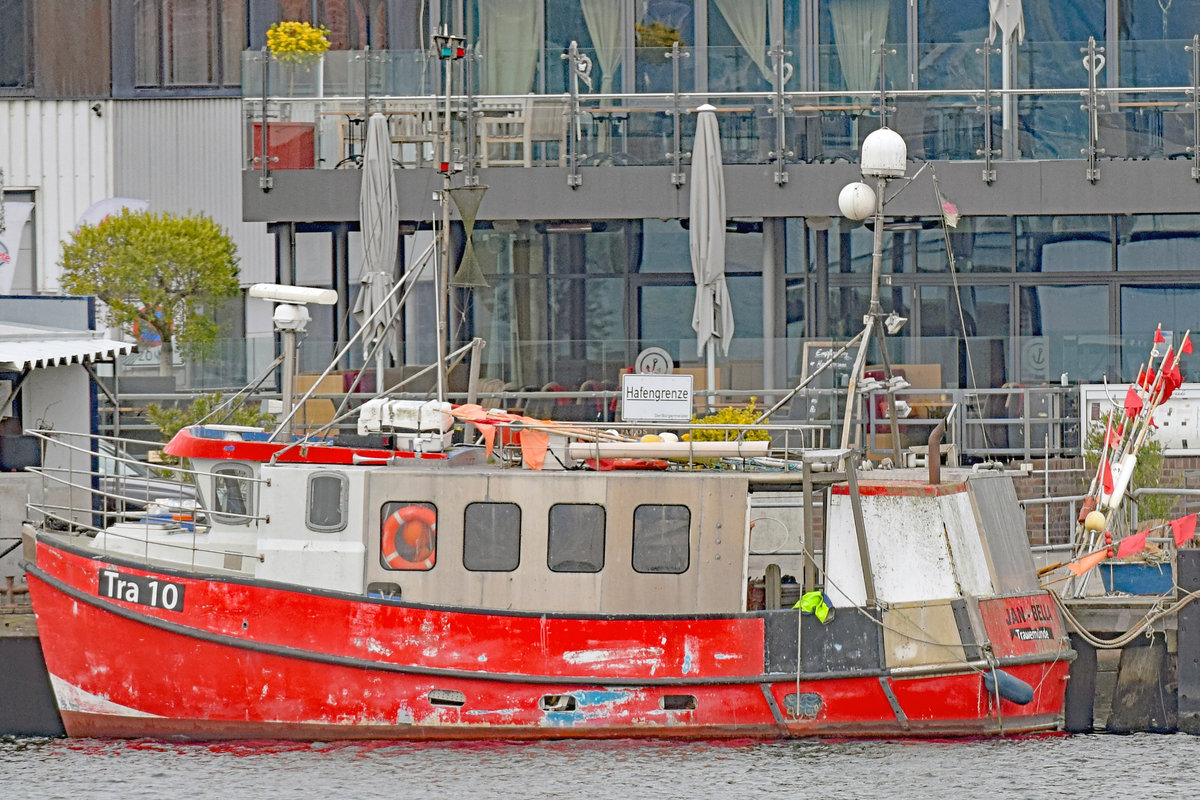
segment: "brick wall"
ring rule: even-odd
[[[1081,458],[1076,457],[1034,461],[1034,472],[1028,476],[1015,478],[1017,497],[1022,500],[1046,497],[1068,497],[1085,493],[1093,475],[1084,473]],[[1026,508],[1026,527],[1031,545],[1068,543],[1074,523],[1069,502],[1048,505],[1031,505]],[[1200,490],[1200,457],[1169,457],[1165,459],[1162,486]],[[1173,518],[1200,510],[1200,497],[1183,497],[1170,513]]]

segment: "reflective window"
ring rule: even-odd
[[[962,217],[956,228],[949,228],[950,246],[954,256],[956,270],[961,273],[980,272],[1012,272],[1014,260],[1014,236],[1013,219],[1008,217]],[[923,229],[918,232],[917,272],[949,272],[949,259],[947,252],[946,237],[939,222],[933,227]]]
[[[604,567],[605,513],[603,506],[592,504],[556,504],[550,508],[549,519],[547,565],[554,572],[596,573]]]
[[[337,473],[330,472],[313,474],[308,480],[306,522],[308,529],[320,531],[340,531],[346,527],[347,499],[347,480],[345,476]]]
[[[230,463],[217,466],[213,471],[213,518],[222,522],[248,525],[254,512],[254,492],[251,469],[243,464]]]
[[[561,93],[569,91],[569,64],[559,56],[567,52],[572,41],[576,42],[580,53],[590,57],[592,64],[590,75],[592,83],[590,91],[608,93],[621,92],[621,69],[624,56],[625,3],[595,3],[576,0],[546,0],[546,46],[546,93]],[[580,92],[589,92],[589,86],[581,83]]]
[[[433,504],[425,502],[385,502],[381,512],[380,564],[390,570],[427,571],[434,566],[436,558],[437,536],[437,510]]]
[[[519,506],[513,503],[491,503],[478,502],[467,505],[464,520],[463,563],[465,568],[472,571],[505,572],[515,570],[520,562],[521,514]]]
[[[918,48],[920,69],[918,80],[921,89],[936,89],[978,88],[983,86],[983,55],[976,52],[989,34],[989,17],[987,3],[964,3],[959,0],[918,0],[919,28]],[[1000,77],[999,57],[993,56],[992,75]]]
[[[711,92],[767,91],[773,87],[773,71],[769,55],[769,0],[708,0],[708,84]]]
[[[135,82],[138,87],[189,86],[241,86],[240,57],[247,45],[245,0],[196,0],[184,3],[168,2],[161,0],[134,0]]]
[[[693,3],[676,0],[642,0],[638,5],[641,12],[635,19],[636,71],[636,92],[671,92],[673,87],[672,62],[667,56],[671,49],[671,42],[678,40],[682,49],[691,50],[696,43]],[[682,59],[679,65],[681,90],[691,90],[694,86],[694,65],[697,58],[693,57]]]
[[[687,571],[690,560],[690,510],[684,505],[642,505],[635,509],[634,516],[632,562],[635,571],[643,573],[662,573],[679,574]]]
[[[1190,74],[1191,59],[1184,49],[1197,31],[1197,22],[1200,18],[1200,0],[1160,0],[1153,4],[1143,0],[1118,0],[1118,34],[1120,38],[1120,80],[1122,86],[1189,86],[1193,80]]]
[[[1025,272],[1070,272],[1074,271],[1103,272],[1113,270],[1112,219],[1105,215],[1089,216],[1054,216],[1022,217],[1017,220],[1017,248],[1018,270]]]
[[[32,3],[28,0],[0,0],[0,30],[4,31],[4,43],[0,50],[0,88],[16,89],[30,87],[33,81],[30,59],[32,52]]]
[[[820,86],[822,90],[845,90],[855,92],[877,91],[879,84],[879,55],[871,52],[878,49],[880,41],[886,39],[889,49],[896,49],[896,54],[887,56],[888,83],[892,88],[907,88],[907,40],[906,3],[901,0],[819,0]],[[867,98],[855,98],[855,103],[865,103]]]
[[[1156,327],[1160,322],[1169,342],[1178,342],[1186,330],[1197,331],[1200,327],[1200,285],[1167,286],[1124,286],[1120,290],[1122,343],[1122,377],[1128,380],[1135,376],[1147,357]]]
[[[1111,374],[1116,352],[1115,342],[1108,337],[1109,291],[1107,286],[1097,285],[1075,286],[1033,286],[1020,288],[1020,336],[1015,344],[1018,349],[1018,381],[1036,383],[1056,379],[1065,371],[1070,379],[1077,382],[1099,382],[1106,373]]]
[[[1162,272],[1200,269],[1200,217],[1193,215],[1142,215],[1134,217],[1118,217],[1117,265],[1119,270],[1144,270]]]

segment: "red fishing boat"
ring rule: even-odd
[[[187,462],[200,503],[190,521],[152,508],[140,518],[92,529],[84,511],[48,506],[27,530],[28,578],[45,657],[66,729],[71,736],[218,738],[403,738],[937,736],[1043,732],[1061,726],[1070,649],[1054,600],[1037,582],[1010,476],[987,471],[872,471],[839,468],[847,452],[796,448],[797,431],[771,426],[771,441],[628,441],[622,434],[431,402],[377,400],[362,415],[371,421],[358,436],[282,443],[265,431],[214,425],[184,428],[165,450]],[[46,431],[48,478],[70,469],[52,453],[64,437]],[[779,601],[794,586],[777,578],[783,568],[797,572],[797,607]],[[467,445],[455,441],[464,420],[489,435]],[[593,469],[608,459],[638,459],[631,469]]]

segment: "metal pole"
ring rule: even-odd
[[[281,412],[284,420],[281,431],[287,441],[291,439],[293,429],[294,382],[296,359],[296,334],[295,330],[286,329],[281,331],[281,335],[284,357],[282,365],[281,388],[282,405]]]

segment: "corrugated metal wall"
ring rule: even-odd
[[[32,288],[44,291],[56,291],[61,240],[74,229],[76,221],[90,204],[113,194],[113,164],[111,156],[111,119],[102,106],[100,116],[91,110],[94,100],[46,101],[13,99],[0,101],[0,167],[4,170],[6,188],[34,190],[36,205],[37,287],[13,287],[15,292]]]
[[[152,210],[177,213],[202,212],[226,227],[238,247],[242,284],[275,280],[273,239],[267,235],[265,224],[242,222],[241,181],[242,138],[240,98],[219,99],[181,99],[112,101],[115,195],[147,199]]]

